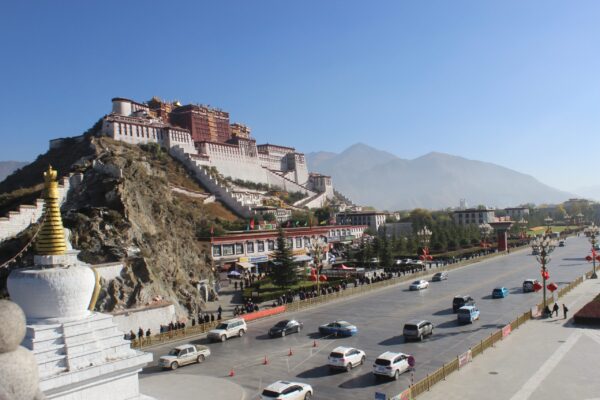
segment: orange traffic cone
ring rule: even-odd
[[[317,344],[316,340],[314,340],[313,345],[313,347],[317,347]]]
[[[288,356],[292,356],[293,354],[291,347],[288,354]]]
[[[231,377],[235,376],[235,373],[233,368],[231,368],[229,373],[229,377]]]
[[[264,356],[263,365],[267,365],[268,364],[268,360],[266,355]]]

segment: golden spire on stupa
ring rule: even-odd
[[[57,176],[57,171],[53,169],[50,165],[44,175],[45,186],[44,193],[44,210],[42,226],[36,240],[36,255],[60,255],[65,254],[67,248],[64,235],[64,231],[60,212],[59,199],[58,184],[56,180]]]

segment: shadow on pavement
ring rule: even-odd
[[[460,325],[457,319],[453,319],[453,320],[446,321],[435,325],[434,329],[443,329],[447,328],[456,327]]]
[[[346,381],[341,383],[338,387],[348,389],[353,389],[370,387],[379,385],[384,380],[378,381],[372,373],[366,373],[359,376],[350,379]]]
[[[156,365],[152,366],[145,367],[140,371],[140,375],[153,374],[163,372],[163,370],[163,368],[158,366],[159,365]],[[167,370],[164,371],[165,372],[167,372]]]
[[[304,371],[296,375],[296,377],[301,378],[317,378],[329,375],[330,374],[329,367],[326,365],[322,365]]]
[[[273,340],[281,337],[282,336],[272,337],[267,334],[263,334],[261,335],[256,336],[256,340]]]
[[[402,344],[406,342],[403,335],[399,335],[384,340],[378,343],[379,345],[388,346],[392,346]]]
[[[450,315],[454,314],[453,309],[451,308],[446,308],[448,309],[441,310],[434,313],[432,315],[436,316],[445,315]]]

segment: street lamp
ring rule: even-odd
[[[534,252],[537,252],[536,259],[541,265],[541,273],[543,281],[543,310],[546,310],[547,305],[546,296],[546,282],[549,277],[547,266],[551,260],[549,256],[552,252],[556,246],[556,242],[552,239],[550,227],[542,237],[534,239],[531,243],[531,246]]]
[[[482,240],[482,246],[484,249],[488,247],[487,239],[492,232],[493,230],[492,226],[487,223],[483,223],[478,226]]]
[[[417,232],[417,237],[423,254],[417,256],[423,261],[431,261],[432,257],[429,253],[429,249],[428,247],[431,239],[432,233],[426,226],[422,226],[424,227]]]
[[[317,270],[317,292],[319,296],[320,294],[319,290],[322,267],[321,261],[328,245],[323,238],[319,236],[320,237],[312,237],[310,243],[311,253],[313,257],[316,270]]]
[[[585,258],[589,261],[592,261],[593,265],[593,272],[590,279],[597,279],[596,266],[596,261],[597,257],[596,252],[597,237],[599,236],[600,232],[600,228],[593,224],[585,229],[584,228],[584,233],[588,238],[589,242],[591,243],[592,247],[591,251],[592,255]]]

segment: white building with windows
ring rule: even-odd
[[[496,219],[495,214],[495,210],[487,208],[485,209],[472,209],[458,210],[453,212],[453,218],[455,223],[462,226],[465,226],[473,224],[478,225],[486,223],[494,222]]]

